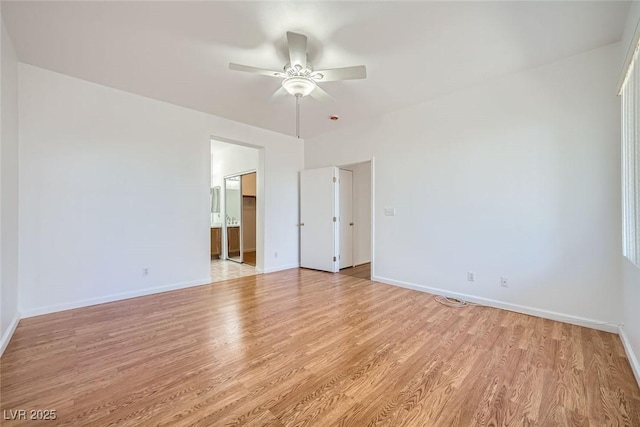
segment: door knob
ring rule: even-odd
[[[300,223],[299,226],[304,226],[304,223]]]
[[[349,226],[353,226],[354,224],[355,223],[351,222],[350,221]]]

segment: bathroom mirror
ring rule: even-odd
[[[211,189],[211,211],[213,214],[220,213],[220,186],[216,186],[212,188]]]
[[[210,189],[211,213],[211,227],[220,227],[222,222],[221,220],[220,207],[220,192],[221,186],[215,186]]]
[[[227,255],[228,259],[242,263],[242,204],[241,181],[240,176],[225,177],[225,216],[227,251]]]

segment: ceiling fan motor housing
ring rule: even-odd
[[[294,77],[289,77],[283,80],[282,85],[287,92],[297,97],[303,97],[309,95],[316,87],[315,81],[309,78],[305,77],[300,77],[296,76]]]

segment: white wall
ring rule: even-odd
[[[267,271],[298,266],[298,192],[297,175],[303,164],[303,147],[297,139],[91,83],[20,63],[20,309],[25,316],[195,284],[209,282],[210,172],[210,136],[224,137],[264,148],[265,181],[262,189],[271,203],[265,208],[264,265]],[[149,277],[142,277],[142,268],[149,268]]]
[[[354,163],[375,157],[375,279],[421,289],[460,295],[493,305],[576,322],[589,321],[617,324],[621,321],[620,266],[620,184],[619,111],[614,87],[619,68],[620,45],[616,44],[492,81],[306,141],[305,146],[305,168]],[[396,207],[396,216],[384,216],[384,207]],[[476,272],[476,282],[466,282],[467,270]],[[500,287],[500,276],[509,277],[510,288]],[[604,326],[608,330],[618,330],[615,325]]]
[[[640,383],[640,268],[632,263],[624,257],[622,257],[622,290],[624,302],[623,309],[623,322],[622,333],[628,355],[638,382]],[[623,42],[621,51],[623,59],[629,50],[634,48],[633,34],[640,22],[640,1],[634,1],[631,6],[623,37]]]
[[[627,59],[629,59],[635,46],[633,39],[637,31],[640,20],[640,0],[633,0],[631,2],[621,40],[620,73],[618,77],[626,70]]]
[[[0,353],[1,355],[19,321],[18,304],[18,65],[13,45],[0,17],[1,27],[0,36],[1,72],[1,85],[0,90],[1,108],[0,161],[0,181],[1,189],[0,212],[0,232],[1,236],[0,261]]]

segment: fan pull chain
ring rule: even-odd
[[[299,103],[300,95],[297,95],[295,96],[296,100],[296,135],[299,140],[300,137],[300,120]]]

